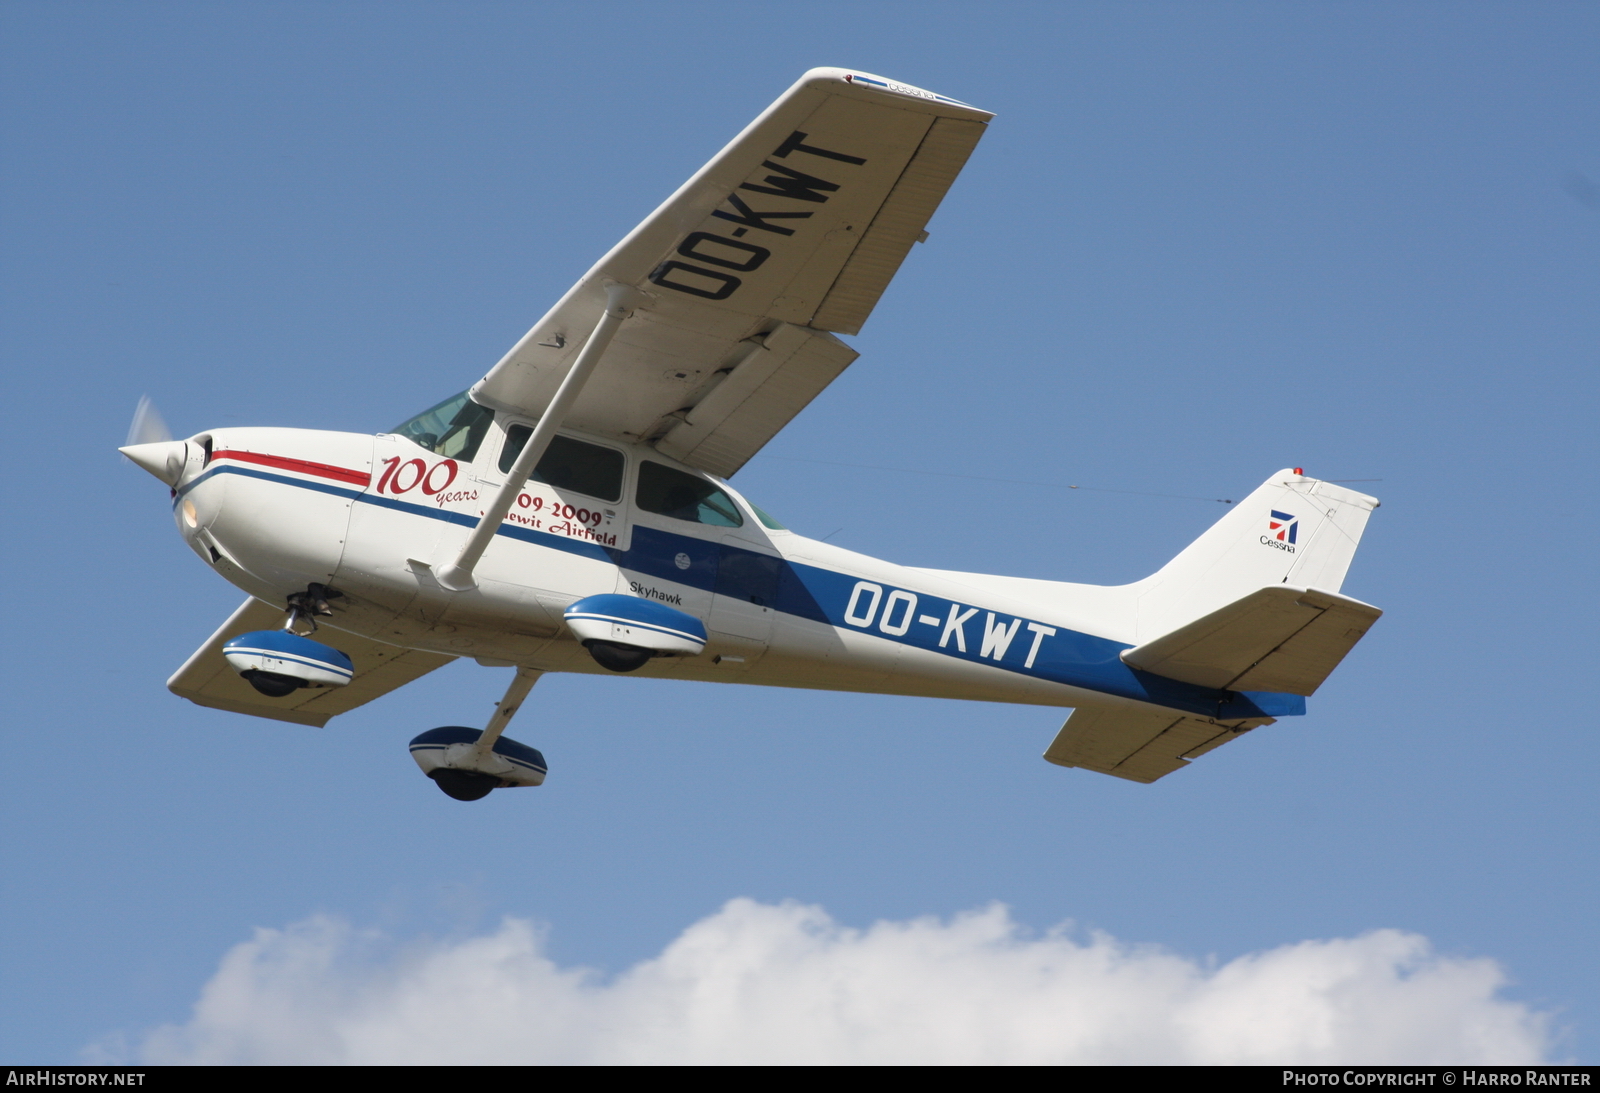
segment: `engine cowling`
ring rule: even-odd
[[[348,655],[324,644],[284,630],[265,630],[245,633],[230,640],[223,646],[223,655],[228,664],[259,692],[272,697],[283,697],[303,687],[333,687],[348,684],[353,677],[353,665]]]
[[[632,671],[655,657],[696,655],[703,650],[708,637],[703,622],[692,615],[656,601],[620,594],[600,594],[583,598],[570,605],[564,613],[568,627],[600,665],[614,671]]]

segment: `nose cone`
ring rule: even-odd
[[[187,458],[187,444],[183,441],[164,441],[129,445],[118,449],[127,458],[166,484],[175,487],[185,469]]]

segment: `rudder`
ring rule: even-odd
[[[1288,584],[1338,593],[1370,514],[1380,504],[1375,498],[1286,469],[1271,477],[1154,575],[1137,584],[1137,641],[1146,642],[1205,616],[1265,586]]]

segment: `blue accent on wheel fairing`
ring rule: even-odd
[[[305,637],[281,630],[247,632],[226,642],[223,649],[224,656],[230,652],[247,653],[262,653],[307,664],[347,676],[353,676],[353,666],[350,658],[338,650]]]
[[[843,617],[859,577],[741,548],[635,524],[628,551],[503,523],[496,534],[610,563],[634,572],[771,607],[783,613],[1031,677],[1225,720],[1301,715],[1305,710],[1304,697],[1272,692],[1232,692],[1188,684],[1129,667],[1118,657],[1128,644],[1055,626],[1056,633],[1042,639],[1031,666],[1025,664],[1035,636],[1027,627],[1032,620],[980,609],[961,628],[966,648],[962,650],[953,633],[941,648],[940,641],[952,606],[964,612],[976,606],[878,582],[885,600],[893,593],[914,597],[909,608],[896,607],[895,624],[910,620],[903,635],[883,631],[881,609],[866,626],[853,625]],[[294,478],[227,465],[206,472],[179,493],[179,497],[214,473],[236,473],[333,494],[463,526],[477,526],[477,517]],[[992,622],[1018,625],[1005,654],[998,660],[983,656],[983,630]],[[923,614],[941,619],[939,627],[917,622]],[[680,553],[691,559],[688,569],[679,569],[675,560]]]
[[[622,623],[690,639],[703,645],[707,640],[705,626],[701,620],[687,613],[662,603],[625,594],[597,594],[576,601],[565,610],[564,618],[589,618]]]
[[[310,666],[341,675],[348,679],[353,677],[353,671],[346,671],[328,663],[324,660],[310,658],[291,653],[281,652],[247,645],[243,646],[230,644],[225,650],[225,654],[264,655],[283,662]]]
[[[650,632],[688,640],[703,645],[705,640],[681,630],[647,624],[623,617],[590,613],[574,613],[568,610],[564,617],[569,621],[596,621],[623,625],[635,630]]]
[[[481,730],[467,727],[448,726],[429,730],[412,739],[408,747],[411,752],[436,750],[442,751],[455,744],[476,742],[481,737]],[[496,741],[491,750],[496,754],[519,766],[544,774],[548,773],[547,762],[538,750],[502,735]]]

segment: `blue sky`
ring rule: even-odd
[[[0,1055],[17,1062],[75,1061],[87,1045],[137,1058],[152,1027],[183,1024],[225,955],[259,929],[336,920],[401,948],[494,938],[504,916],[536,923],[549,961],[619,974],[735,900],[816,905],[847,928],[1007,905],[1022,937],[1107,935],[1212,966],[1265,950],[1390,928],[1425,937],[1442,960],[1499,962],[1501,1002],[1546,1016],[1548,1056],[1593,1062],[1600,1050],[1595,858],[1595,410],[1600,338],[1600,8],[1593,4],[402,4],[8,4],[1,8],[3,346],[10,434],[7,737]],[[240,600],[176,538],[160,485],[115,456],[139,395],[150,393],[178,434],[242,423],[379,432],[472,382],[597,258],[807,67],[858,66],[995,110],[989,134],[859,338],[860,360],[734,481],[798,531],[907,564],[1113,584],[1145,576],[1280,466],[1352,480],[1382,499],[1344,590],[1388,612],[1301,718],[1259,732],[1148,788],[1040,761],[1063,715],[1050,709],[593,678],[547,677],[512,731],[551,760],[547,786],[461,806],[423,781],[403,746],[420,729],[485,718],[506,673],[461,662],[319,731],[205,711],[166,694],[162,682]]]

